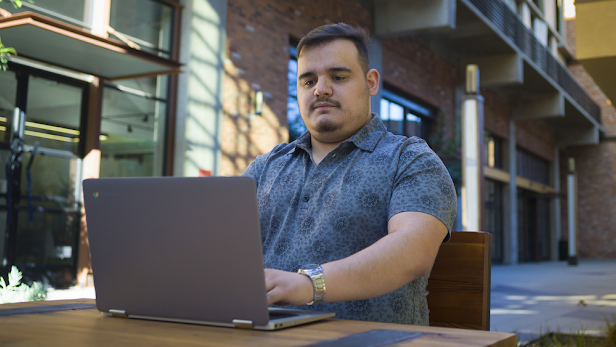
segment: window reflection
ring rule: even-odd
[[[16,255],[16,264],[65,264],[69,265],[74,263],[74,251],[76,247],[76,237],[79,230],[79,215],[76,213],[67,214],[57,213],[46,213],[34,212],[34,221],[30,222],[27,211],[20,211],[18,219],[18,223]]]
[[[113,177],[158,176],[162,175],[162,170],[164,150],[164,133],[167,103],[162,100],[125,91],[109,86],[104,89],[103,111],[100,138],[101,160],[100,177]]]
[[[503,160],[503,140],[495,136],[488,131],[484,131],[484,161],[486,166],[502,169],[504,169]]]
[[[385,98],[381,98],[380,103],[380,117],[383,122],[389,131],[397,135],[425,137],[429,131],[427,121],[422,122],[422,118],[417,114],[421,114],[425,117],[432,117],[431,111],[407,100],[399,103]],[[386,93],[391,97],[392,93]],[[402,100],[399,96],[395,98]]]
[[[9,70],[0,73],[0,142],[8,142],[9,140],[8,136],[7,125],[12,119],[16,98],[17,82],[14,71]]]
[[[144,48],[158,52],[159,51],[171,52],[171,46],[172,16],[173,11],[172,7],[152,0],[111,0],[110,19],[110,26]]]
[[[407,113],[406,118],[406,129],[405,134],[408,136],[416,136],[420,137],[422,136],[421,131],[422,122],[421,118],[411,113]]]
[[[37,0],[32,4],[24,0],[21,8],[14,8],[9,1],[0,2],[0,7],[12,13],[18,13],[27,11],[32,12],[53,18],[54,19],[66,22],[83,27],[86,26],[84,22],[86,8],[85,4],[87,0]]]
[[[288,81],[287,116],[289,135],[289,143],[293,142],[307,130],[300,113],[297,98],[297,61],[295,48],[291,45],[288,67]]]
[[[39,142],[40,147],[62,150],[78,153],[80,132],[80,123],[82,111],[82,88],[36,76],[30,75],[28,85],[27,119],[25,133],[25,144],[30,145]]]

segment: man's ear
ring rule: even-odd
[[[370,69],[367,73],[366,75],[366,79],[368,84],[369,90],[370,96],[374,96],[379,92],[380,75],[376,69]]]

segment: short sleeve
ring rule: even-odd
[[[450,175],[442,161],[428,146],[424,141],[409,143],[400,154],[398,169],[395,176],[389,210],[389,218],[399,213],[411,211],[427,213],[439,219],[448,229],[448,234],[444,242],[449,240],[457,209],[457,200],[455,188]]]
[[[242,176],[249,177],[253,178],[256,184],[257,189],[260,182],[261,174],[266,163],[268,154],[258,155],[252,163],[243,171]]]
[[[242,176],[249,177],[253,178],[256,184],[257,190],[261,180],[261,176],[268,162],[272,156],[278,154],[286,148],[290,144],[284,143],[275,146],[271,151],[266,153],[262,155],[258,155],[252,163],[243,171]]]

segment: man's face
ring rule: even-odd
[[[298,59],[298,71],[297,92],[299,108],[303,121],[313,137],[322,142],[330,143],[341,142],[354,134],[370,121],[370,95],[375,95],[378,90],[379,75],[375,70],[371,70],[365,76],[360,65],[358,51],[353,42],[345,39],[339,39],[330,42],[303,48]]]

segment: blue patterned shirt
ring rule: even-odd
[[[306,132],[293,142],[280,144],[268,153],[258,156],[243,173],[256,181],[265,267],[295,272],[304,264],[323,264],[347,257],[371,245],[388,234],[388,220],[399,212],[414,211],[427,213],[439,219],[450,231],[456,215],[456,192],[450,176],[441,160],[421,138],[392,135],[376,114],[367,125],[328,154],[317,166],[310,157],[311,141],[310,133]],[[373,299],[301,306],[301,309],[336,312],[336,318],[420,325],[428,325],[427,286],[429,274],[417,279],[390,293]],[[451,236],[449,232],[444,242]]]

